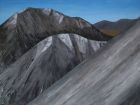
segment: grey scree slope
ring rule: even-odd
[[[110,43],[98,52],[90,59],[85,61],[75,68],[68,74],[61,79],[61,80],[56,83],[41,95],[33,101],[27,105],[140,105],[140,99],[139,101],[140,93],[140,20],[137,24],[123,35],[118,37],[110,42]]]
[[[35,98],[50,86],[56,81],[59,79],[81,62],[85,59],[92,55],[97,50],[107,42],[94,41],[90,40],[75,34],[60,34],[58,35],[49,37],[39,43],[31,49],[13,64],[7,68],[4,72],[0,74],[0,105],[2,104],[7,105],[27,105],[27,103],[31,101]]]

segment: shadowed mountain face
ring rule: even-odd
[[[94,54],[95,51],[97,50],[107,42],[92,41],[75,34],[60,34],[58,35],[52,36],[47,38],[39,43],[31,49],[14,63],[5,70],[0,76],[0,94],[2,102],[5,105],[25,105],[29,102],[35,98],[50,86],[56,81],[59,79],[81,62],[85,59],[89,57]]]
[[[40,41],[44,39],[49,36],[58,34],[63,33],[73,33],[78,34],[84,37],[95,40],[105,41],[111,38],[108,37],[102,33],[93,26],[93,25],[82,19],[77,17],[70,17],[51,9],[41,9],[29,8],[24,11],[20,13],[18,13],[14,15],[10,18],[3,24],[0,27],[0,33],[4,34],[2,35],[0,37],[3,37],[1,44],[0,42],[0,47],[2,46],[1,50],[0,55],[3,55],[0,58],[1,66],[0,71],[2,72],[4,68],[13,63],[14,62],[26,52]]]
[[[140,93],[140,47],[139,49],[140,43],[140,21],[138,21],[135,26],[134,26],[128,31],[123,35],[121,35],[109,42],[108,45],[96,53],[94,56],[80,64],[64,77],[56,83],[41,95],[33,101],[27,105],[140,105],[140,99],[139,101]]]
[[[94,25],[99,29],[101,29],[99,30],[111,36],[115,36],[122,33],[126,31],[134,25],[140,18],[136,19],[121,19],[115,22],[106,21],[106,20],[99,22],[95,24]]]

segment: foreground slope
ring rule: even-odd
[[[93,26],[93,25],[86,21],[78,17],[70,17],[63,14],[52,9],[29,8],[28,8],[27,9],[21,12],[16,14],[11,17],[4,23],[0,26],[0,39],[2,36],[2,40],[0,43],[0,48],[1,46],[0,53],[0,72],[2,72],[4,68],[8,66],[14,62],[19,58],[26,52],[35,45],[42,40],[49,36],[64,33],[71,33],[78,34],[86,38],[92,39],[95,40],[105,41],[109,39],[109,37],[108,37]]]
[[[41,95],[33,101],[27,105],[140,105],[140,99],[139,101],[140,93],[140,39],[140,21],[138,21],[137,24],[123,35],[118,37],[114,39],[105,47],[96,53],[92,58],[85,61],[75,68],[67,75],[51,87]]]
[[[53,36],[47,38],[39,43],[31,49],[13,64],[6,69],[1,75],[0,73],[0,105],[2,104],[7,105],[25,105],[32,100],[42,93],[50,86],[56,81],[58,80],[68,72],[70,71],[77,65],[87,58],[94,54],[99,48],[103,46],[106,42],[102,42],[89,40],[85,38],[75,34],[61,34]]]

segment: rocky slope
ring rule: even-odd
[[[0,26],[0,39],[1,37],[0,44],[0,105],[25,105],[36,97],[49,87],[56,81],[63,77],[66,73],[70,71],[76,66],[84,60],[92,55],[111,38],[104,34],[94,27],[93,25],[82,19],[77,17],[70,17],[51,9],[43,9],[29,8],[16,14],[11,17],[4,23]]]
[[[50,86],[56,81],[66,74],[68,72],[85,59],[89,57],[94,54],[94,52],[98,50],[101,46],[102,46],[107,42],[92,41],[75,34],[61,34],[53,36],[52,36],[45,39],[39,43],[31,49],[14,63],[5,70],[0,76],[0,96],[1,104],[8,105],[25,105],[32,100],[42,93]]]
[[[4,23],[0,26],[0,35],[2,32],[2,36],[1,34],[0,37],[3,37],[2,41],[0,44],[0,46],[2,46],[0,50],[0,71],[2,72],[4,69],[5,68],[14,62],[19,58],[26,52],[40,41],[44,39],[49,36],[58,34],[63,33],[73,33],[78,34],[84,37],[91,39],[103,41],[110,39],[109,37],[102,33],[91,24],[84,20],[78,17],[70,17],[51,9],[41,9],[33,8],[29,8],[27,9],[14,15],[10,18]],[[4,34],[4,38],[3,36]]]
[[[140,21],[140,18],[136,18],[138,19],[121,19],[115,22],[106,21],[106,20],[99,22],[95,24],[94,25],[103,32],[111,36],[115,36],[126,31],[134,25],[135,25],[135,24],[139,19]]]
[[[99,51],[92,57],[89,59],[85,61],[75,68],[67,75],[51,87],[41,95],[33,101],[27,105],[140,105],[140,99],[139,101],[140,93],[140,47],[139,49],[140,41],[140,20],[137,24],[123,35],[121,35],[109,42],[108,45]]]

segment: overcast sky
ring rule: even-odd
[[[62,12],[67,15],[72,16],[76,16],[81,17],[92,23],[95,23],[102,20],[106,20],[115,21],[122,18],[135,18],[140,17],[140,0],[0,0],[0,24],[4,22],[6,20],[12,15],[17,12],[21,11],[26,8],[28,7],[47,8],[52,8],[61,12]]]

